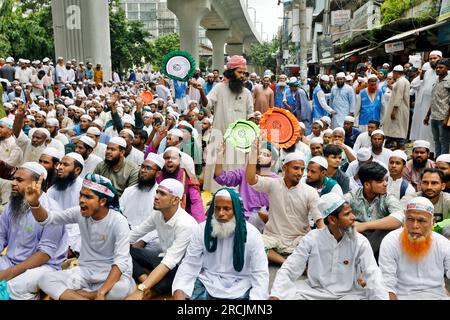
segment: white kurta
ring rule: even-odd
[[[96,147],[94,149],[92,153],[93,154],[99,157],[103,160],[104,160],[105,156],[106,149],[107,147],[106,145],[102,143],[98,143]]]
[[[371,140],[371,136],[368,135],[370,134],[366,131],[367,132],[363,132],[359,135],[358,136],[353,147],[353,151],[356,153],[360,148],[370,148],[372,147]]]
[[[99,157],[91,153],[88,158],[89,159],[84,160],[84,164],[83,169],[80,175],[80,176],[84,178],[86,174],[91,173],[93,173],[98,163],[102,162],[103,160]]]
[[[10,137],[3,140],[0,140],[0,160],[1,160],[12,166],[18,166],[22,163],[23,157],[23,152],[20,147],[16,144],[16,140],[14,136],[10,136]]]
[[[204,241],[205,221],[197,226],[193,234],[187,250],[186,255],[178,269],[172,287],[172,292],[180,289],[190,298],[194,289],[194,285],[197,278],[201,281],[210,295],[216,298],[227,299],[235,299],[241,297],[250,289],[250,300],[265,300],[268,298],[269,276],[267,257],[265,253],[263,241],[261,235],[257,229],[246,221],[247,235],[247,240],[245,244],[245,253],[243,269],[239,272],[235,271],[233,264],[233,255],[234,233],[226,238],[217,240],[217,248],[215,252],[208,252],[205,246]]]
[[[376,263],[369,241],[362,235],[358,233],[355,239],[351,239],[345,234],[339,243],[330,232],[328,228],[311,230],[301,241],[294,251],[283,264],[277,273],[270,295],[283,299],[388,299],[388,291],[384,286],[381,272]],[[364,288],[358,285],[357,280],[361,275],[368,285]],[[306,264],[308,264],[307,280],[298,280],[305,270]]]
[[[389,164],[389,159],[392,153],[393,152],[389,149],[383,147],[382,150],[382,152],[378,155],[377,155],[372,152],[372,156],[374,160],[377,160],[383,164],[384,164],[387,169]]]
[[[402,181],[405,179],[401,178],[397,179],[398,180],[393,180],[391,176],[388,177],[387,194],[391,194],[394,196],[399,200],[400,200],[400,192]],[[416,192],[413,186],[409,183],[404,195],[404,196],[411,195],[415,194]]]
[[[128,160],[134,163],[138,166],[139,166],[143,163],[144,159],[144,153],[134,147],[133,146],[129,154],[126,158]]]
[[[410,101],[410,85],[408,81],[403,77],[399,77],[396,81],[393,86],[393,90],[385,113],[383,116],[383,130],[387,138],[388,137],[397,138],[401,138],[406,139],[409,125]],[[392,121],[391,116],[392,112],[395,106],[399,107],[398,108],[396,114],[396,119]]]
[[[66,189],[61,191],[56,189],[53,185],[47,192],[48,196],[57,202],[63,210],[78,206],[79,204],[79,198],[83,180],[82,178],[78,177],[73,184]],[[67,224],[66,229],[68,234],[69,242],[69,246],[73,251],[80,252],[81,246],[81,237],[80,230],[78,224]]]
[[[248,89],[244,88],[241,94],[235,94],[230,91],[227,81],[216,85],[208,94],[208,107],[212,109],[214,113],[214,119],[212,127],[212,131],[208,145],[204,182],[203,188],[208,191],[215,192],[220,186],[214,180],[214,171],[216,159],[216,151],[223,140],[223,136],[230,124],[239,119],[247,120],[249,115],[253,112],[253,98],[251,93]],[[224,158],[223,170],[226,171],[236,169],[245,164],[245,154],[234,149],[231,144],[227,142],[226,151]]]
[[[384,282],[389,291],[395,293],[399,299],[449,299],[445,287],[445,283],[444,274],[449,280],[450,276],[450,241],[441,235],[434,232],[432,234],[432,246],[429,253],[417,263],[410,260],[401,249],[400,242],[400,238],[404,228],[400,228],[389,233],[383,240],[380,247],[379,264],[383,274]]]

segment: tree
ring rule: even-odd
[[[247,55],[248,63],[253,65],[262,67],[266,69],[276,70],[276,60],[275,55],[278,47],[278,43],[276,39],[274,39],[270,42],[264,42],[261,44],[251,44],[250,54]]]
[[[160,69],[161,65],[162,58],[167,54],[172,51],[180,49],[180,38],[178,33],[170,33],[157,38],[151,45],[150,55],[149,56],[149,60],[155,69]]]

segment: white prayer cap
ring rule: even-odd
[[[88,112],[97,112],[95,108],[89,108]]]
[[[372,79],[378,79],[377,75],[375,74],[371,74],[368,78],[369,80]]]
[[[413,144],[413,151],[416,148],[425,148],[429,150],[430,150],[430,142],[429,142],[425,140],[416,140]]]
[[[13,57],[9,57],[7,58],[6,59],[6,63],[13,63],[14,62],[14,58]]]
[[[323,219],[324,219],[333,212],[345,203],[345,201],[343,197],[337,193],[333,192],[330,192],[326,194],[321,196],[317,204],[319,210],[321,214]]]
[[[320,79],[321,80],[326,81],[330,81],[330,77],[327,75],[322,75]]]
[[[164,191],[162,192],[168,193],[181,199],[183,196],[184,192],[184,188],[183,184],[179,181],[174,179],[169,178],[164,180],[158,185],[158,189]]]
[[[80,119],[85,119],[89,121],[90,123],[92,121],[92,117],[88,115],[85,114],[81,116]]]
[[[357,160],[361,162],[363,162],[367,161],[372,157],[372,153],[371,149],[367,148],[360,148],[357,152]]]
[[[179,154],[181,158],[181,150],[175,147],[172,146],[167,148],[166,149],[163,154],[163,155],[167,153],[168,152],[174,151],[175,152]]]
[[[289,153],[286,157],[283,162],[283,165],[285,165],[292,161],[298,161],[300,160],[305,162],[305,159],[304,154],[298,151],[294,151],[296,152]]]
[[[221,196],[222,197],[230,198],[231,200],[231,195],[227,189],[221,189],[217,191],[214,196],[217,197]]]
[[[179,114],[172,110],[172,111],[169,112],[166,116],[166,117],[169,116],[173,117],[175,120],[176,121],[178,120]]]
[[[45,111],[41,110],[37,112],[39,114],[43,116],[43,117],[47,117],[47,113]]]
[[[44,63],[48,62],[50,59],[47,57],[46,56],[43,60]]]
[[[163,157],[157,154],[153,153],[149,153],[146,158],[145,160],[147,161],[147,160],[152,162],[158,166],[161,170],[164,167],[165,161]]]
[[[401,158],[401,159],[405,161],[406,164],[407,160],[407,156],[405,152],[401,150],[397,149],[398,150],[393,151],[389,158],[389,159],[393,157]]]
[[[153,117],[153,114],[150,112],[144,112],[143,114],[143,118],[149,118]]]
[[[76,110],[78,112],[82,112],[80,113],[85,114],[86,113],[85,109],[81,108],[82,107],[77,107]]]
[[[64,102],[65,105],[68,106],[74,105],[74,100],[73,100],[69,98],[70,99],[66,99]]]
[[[48,129],[44,128],[33,128],[29,130],[29,132],[28,136],[31,138],[35,132],[36,132],[38,131],[43,133],[48,137],[46,138],[50,138],[50,131],[49,133]]]
[[[36,162],[26,162],[19,168],[24,168],[29,170],[38,175],[40,175],[42,174],[44,179],[48,178],[47,177],[47,171],[43,166]]]
[[[390,67],[389,63],[383,63],[382,67],[384,68],[385,67],[389,68]]]
[[[358,76],[357,81],[361,83],[362,82],[364,82],[364,78],[363,77],[359,77]]]
[[[312,123],[314,124],[315,123],[319,124],[322,129],[323,127],[324,126],[322,121],[320,120],[316,120]]]
[[[352,81],[353,79],[354,78],[350,75],[348,75],[345,77],[346,81]]]
[[[2,125],[10,129],[14,128],[13,127],[13,125],[14,121],[12,119],[5,117],[1,119],[0,120],[0,125]]]
[[[399,65],[396,65],[393,70],[393,71],[398,72],[403,72],[404,70],[403,66]]]
[[[387,76],[388,78],[392,78],[393,77],[393,73],[391,72],[389,72]]]
[[[10,84],[9,80],[2,78],[0,78],[0,83],[6,83],[7,88],[8,87],[11,86],[11,82]]]
[[[431,201],[428,199],[424,197],[415,197],[407,202],[406,209],[406,211],[411,210],[427,212],[428,213],[433,217],[434,211],[434,207]]]
[[[110,139],[109,144],[111,143],[114,144],[118,145],[124,148],[128,147],[126,142],[123,138],[119,137],[114,137]]]
[[[53,147],[47,147],[42,151],[41,155],[47,155],[54,158],[58,159],[59,162],[61,159],[64,155],[57,149]]]
[[[205,117],[201,120],[204,121],[205,121],[209,123],[210,124],[212,124],[212,119],[207,117]]]
[[[30,120],[35,121],[35,117],[31,115],[28,115],[26,116],[28,120]]]
[[[323,138],[319,137],[313,137],[310,141],[310,145],[315,144],[322,144],[324,143]]]
[[[311,157],[310,161],[318,164],[322,167],[326,169],[328,169],[328,162],[324,157],[320,156],[316,156],[312,158]]]
[[[300,121],[299,122],[299,126],[304,130],[306,130],[306,126],[305,126],[304,122]]]
[[[170,134],[176,136],[180,138],[183,138],[183,133],[180,129],[174,128],[170,130],[169,129],[168,134]]]
[[[134,137],[134,132],[132,130],[128,129],[122,129],[121,132],[124,132],[128,134],[129,135],[134,139],[135,135]]]
[[[55,118],[50,118],[45,122],[47,122],[47,126],[52,126],[59,127],[59,121]]]
[[[294,83],[298,81],[299,80],[295,77],[290,77],[288,83]]]
[[[255,118],[255,113],[251,113],[249,114],[248,114],[247,118],[248,120],[254,118]]]
[[[345,73],[344,72],[340,72],[336,74],[336,78],[345,78]]]
[[[323,131],[324,136],[326,134],[332,134],[333,133],[333,129],[329,128]]]
[[[3,106],[5,109],[14,109],[14,106],[10,103],[6,102],[8,103],[4,103]]]
[[[331,121],[330,117],[326,116],[324,116],[320,119],[323,123],[327,123],[325,124],[330,125],[331,123]]]
[[[377,135],[375,134],[380,134],[384,136],[385,136],[384,132],[380,129],[377,129],[373,131],[371,135],[372,136]]]
[[[103,121],[100,119],[96,119],[92,122],[95,124],[103,128]]]
[[[442,58],[443,56],[442,52],[438,50],[434,50],[430,52],[430,56],[432,55],[436,55]]]
[[[135,126],[135,122],[130,115],[124,115],[122,119],[123,124],[127,123],[132,125],[133,127]]]
[[[437,156],[436,162],[443,162],[450,163],[450,154],[441,154],[438,158]]]
[[[431,66],[429,62],[425,62],[427,63],[424,63],[421,69],[424,71],[427,71],[431,69]]]
[[[355,118],[351,116],[346,116],[344,119],[344,121],[347,121],[353,123],[355,122]]]
[[[72,152],[67,154],[66,153],[65,157],[69,157],[77,161],[84,167],[84,161],[83,157],[78,153]]]
[[[334,129],[333,132],[333,133],[336,132],[340,132],[345,135],[345,131],[342,127],[338,127]]]
[[[96,142],[91,138],[87,136],[81,136],[80,141],[81,141],[93,149],[95,148],[96,144]]]
[[[100,136],[101,135],[101,131],[96,127],[91,126],[91,127],[88,128],[87,133],[89,134],[93,134],[97,136]]]

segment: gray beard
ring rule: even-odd
[[[212,225],[212,229],[211,236],[214,237],[221,239],[226,238],[235,232],[236,222],[236,220],[234,216],[229,222],[225,223],[221,223],[216,220],[215,216],[213,216],[212,219],[211,223]]]
[[[28,203],[25,201],[24,194],[20,193],[14,195],[13,193],[12,193],[9,200],[9,205],[13,219],[16,220],[20,218],[25,215],[30,208],[29,207]]]
[[[356,239],[357,234],[356,230],[355,225],[352,225],[352,226],[346,229],[340,229],[340,231],[342,234],[343,235],[347,235],[352,241]]]

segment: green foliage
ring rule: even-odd
[[[382,20],[382,24],[386,24],[402,17],[403,13],[409,9],[427,0],[385,0],[381,7]],[[425,16],[437,16],[437,13],[435,8],[437,0],[433,0],[430,10],[422,15]],[[416,17],[419,18],[427,18],[425,17]]]
[[[167,54],[172,51],[180,49],[180,38],[178,33],[170,33],[157,38],[152,42],[150,52],[148,58],[151,63],[155,69],[160,69],[161,65],[162,58]]]
[[[257,66],[263,67],[266,69],[276,70],[276,58],[274,58],[276,52],[278,48],[278,42],[275,38],[270,42],[264,42],[261,44],[252,44],[251,47],[250,52],[247,56],[248,63]]]

